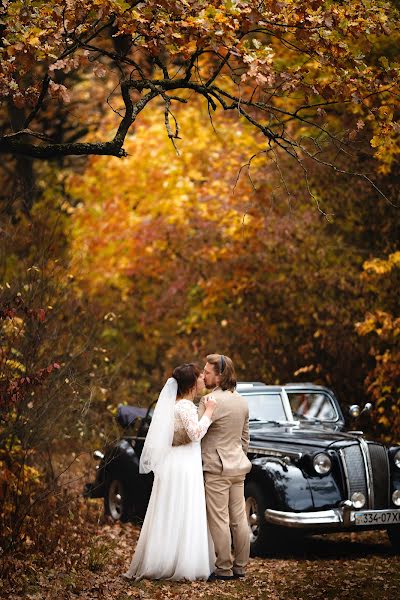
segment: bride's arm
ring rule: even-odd
[[[184,401],[180,401],[177,407],[177,411],[181,419],[186,432],[191,441],[199,441],[203,438],[211,423],[211,411],[206,411],[199,421],[196,408],[192,402]]]

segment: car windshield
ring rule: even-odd
[[[337,414],[332,400],[329,395],[323,392],[292,392],[287,390],[289,400],[294,417],[303,420],[333,421],[337,419]]]
[[[287,419],[284,408],[281,394],[277,393],[264,393],[262,394],[254,394],[246,395],[249,407],[249,418],[250,422],[286,421]]]

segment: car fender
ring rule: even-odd
[[[314,476],[309,478],[309,483],[311,492],[313,499],[314,509],[321,510],[328,508],[332,508],[332,506],[338,506],[341,501],[345,499],[338,484],[338,483],[332,473],[322,476]]]
[[[308,478],[304,474],[300,468],[293,462],[288,463],[281,459],[273,457],[254,458],[252,461],[253,468],[247,476],[246,482],[252,481],[258,484],[261,490],[267,496],[268,501],[275,510],[292,511],[301,511],[314,510],[313,499]]]
[[[139,475],[139,459],[129,440],[121,439],[107,450],[102,461],[102,468],[104,481],[111,478],[119,478],[125,482],[130,488]]]
[[[104,464],[104,478],[105,482],[110,479],[117,478],[121,480],[125,486],[128,494],[134,507],[136,515],[143,519],[144,517],[150,496],[153,482],[153,474],[139,474],[139,458],[129,439],[121,439],[107,452],[103,460]]]

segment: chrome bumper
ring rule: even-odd
[[[269,509],[265,510],[265,518],[267,522],[275,525],[299,529],[304,528],[315,529],[336,528],[338,529],[355,526],[355,513],[361,511],[356,511],[350,501],[345,501],[341,507],[324,511],[304,512],[297,513],[280,511]],[[381,527],[386,526],[382,523]]]
[[[269,509],[265,510],[265,518],[267,522],[276,525],[294,528],[307,528],[337,526],[344,523],[343,518],[343,510],[339,509],[334,509],[323,511],[297,513],[280,511]]]

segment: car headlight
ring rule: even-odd
[[[395,506],[400,507],[400,490],[395,490],[392,495],[392,500],[395,505]]]
[[[330,472],[332,467],[332,463],[330,458],[328,454],[324,453],[319,453],[313,457],[313,467],[316,473],[320,475],[324,475]]]
[[[398,468],[400,468],[400,449],[398,449],[395,453],[393,458],[395,466]]]

